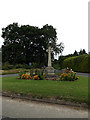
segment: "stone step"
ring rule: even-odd
[[[60,77],[57,75],[46,75],[48,76],[44,79],[49,80],[56,80]]]

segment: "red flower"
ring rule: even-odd
[[[69,70],[66,70],[66,73],[69,73]]]

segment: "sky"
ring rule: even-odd
[[[27,25],[36,26],[40,28],[47,24],[50,25],[51,25],[56,29],[58,41],[57,39],[57,43],[63,42],[65,47],[63,52],[62,55],[64,55],[73,54],[75,50],[80,51],[80,49],[85,49],[87,53],[90,51],[90,48],[88,51],[88,0],[1,0],[0,3],[0,42],[0,46],[2,45],[4,40],[1,36],[2,32],[2,31],[3,26],[4,28],[8,26],[7,25],[14,23],[12,22],[16,22],[20,25]]]

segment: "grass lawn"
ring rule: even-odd
[[[0,70],[0,74],[4,75],[9,74],[14,74],[18,73],[22,71],[28,71],[29,73],[30,69],[20,68],[17,69],[13,69],[7,70]]]
[[[44,98],[42,97],[51,98],[49,97],[55,98],[67,100],[81,103],[83,102],[87,103],[88,101],[88,77],[84,77],[80,76],[78,80],[74,82],[72,81],[58,81],[42,80],[21,80],[16,78],[18,77],[3,77],[2,80],[2,87],[3,91],[9,91],[15,93],[20,93],[24,95],[29,95],[29,94],[33,96],[33,97],[38,96],[36,97],[40,97]]]

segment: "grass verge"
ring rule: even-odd
[[[0,74],[4,75],[9,74],[16,74],[23,71],[28,71],[29,73],[30,69],[19,68],[17,69],[5,70],[0,70]]]
[[[72,81],[58,81],[42,80],[21,80],[16,78],[18,77],[3,77],[2,80],[2,89],[3,91],[7,91],[7,92],[9,91],[13,93],[20,94],[26,96],[31,95],[29,96],[36,97],[37,97],[41,99],[44,98],[49,98],[60,99],[60,100],[62,99],[73,102],[84,103],[88,103],[88,77],[84,77],[80,76],[78,80],[74,82]]]

